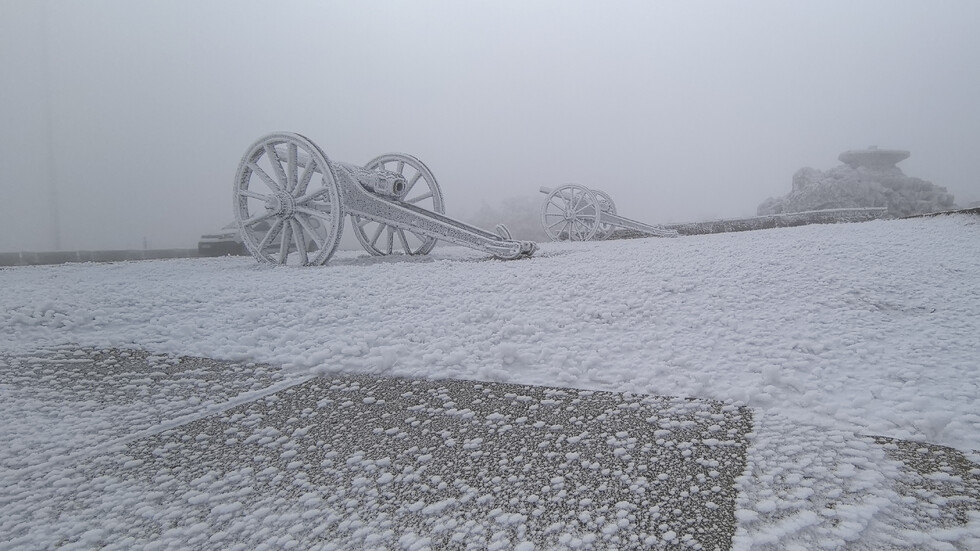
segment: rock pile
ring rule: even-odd
[[[910,155],[908,151],[879,149],[872,145],[868,149],[846,151],[838,157],[844,163],[825,172],[807,167],[794,173],[792,190],[787,196],[766,199],[757,209],[759,215],[768,215],[828,209],[886,207],[888,217],[899,217],[948,210],[956,207],[954,197],[945,188],[921,179],[907,176],[895,165]]]

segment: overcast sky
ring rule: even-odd
[[[980,200],[980,5],[976,0],[911,1],[559,1],[279,1],[0,0],[0,251],[117,248],[195,247],[198,236],[232,221],[232,180],[242,153],[258,137],[278,129],[306,134],[333,159],[360,164],[392,150],[416,155],[432,169],[444,192],[448,214],[462,217],[516,195],[540,203],[539,187],[576,183],[610,192],[622,215],[652,224],[752,215],[765,198],[789,193],[793,173],[801,167],[833,168],[841,151],[874,145],[912,151],[900,165],[905,173],[947,187],[960,204]]]

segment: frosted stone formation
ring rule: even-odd
[[[909,151],[878,149],[875,145],[863,150],[849,150],[840,154],[839,159],[843,164],[824,172],[809,167],[801,169],[794,174],[792,190],[788,195],[778,198],[769,198],[758,207],[758,215],[767,215],[827,209],[850,208],[886,207],[888,217],[898,217],[947,210],[955,207],[954,197],[944,188],[918,178],[906,176],[896,164],[910,156]]]

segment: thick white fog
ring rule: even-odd
[[[0,0],[0,251],[67,249],[195,247],[198,236],[232,221],[232,178],[243,151],[262,134],[279,130],[300,132],[317,142],[330,158],[359,164],[390,150],[416,155],[434,171],[446,197],[447,213],[464,219],[521,197],[540,205],[539,187],[573,182],[608,191],[624,216],[655,224],[752,215],[765,198],[787,194],[798,168],[834,168],[839,152],[874,145],[912,152],[899,166],[906,174],[946,187],[961,206],[980,200],[980,3],[971,0],[917,1],[574,2],[464,2],[176,1],[172,2]]]

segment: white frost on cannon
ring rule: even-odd
[[[618,215],[615,204],[610,196],[604,192],[573,184],[566,184],[555,189],[541,187],[540,192],[547,195],[541,214],[541,219],[544,230],[553,241],[586,241],[607,239],[619,228],[641,232],[649,236],[664,237],[676,237],[678,232],[664,227],[645,224]]]
[[[478,249],[502,259],[513,259],[532,255],[537,247],[533,242],[515,240],[460,222],[445,215],[442,193],[431,171],[415,157],[396,153],[379,156],[362,167],[329,160],[319,147],[306,137],[291,133],[274,133],[259,139],[247,150],[239,165],[234,182],[234,215],[245,246],[257,260],[272,264],[322,265],[327,262],[339,245],[345,215],[350,214],[356,238],[369,253],[382,256],[396,254],[420,255],[429,253],[439,240]]]

